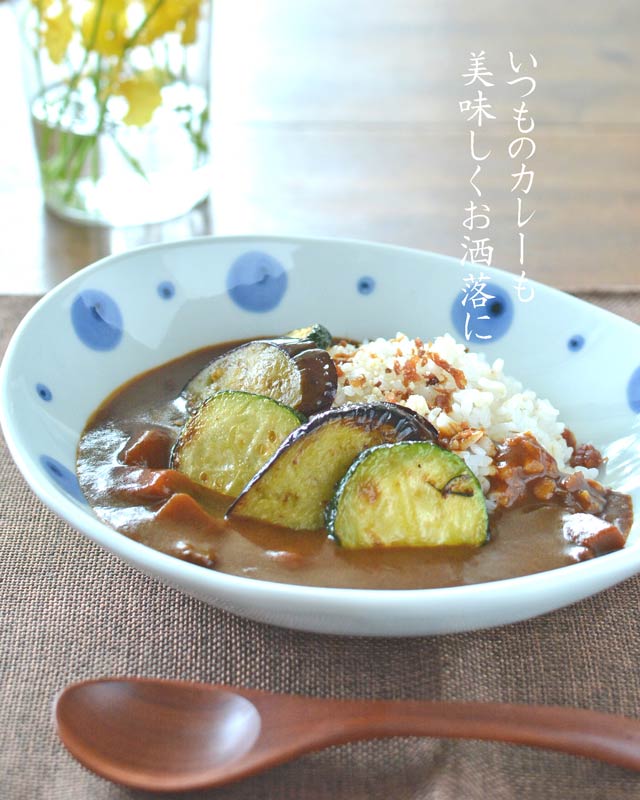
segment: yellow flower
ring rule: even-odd
[[[56,0],[31,0],[32,4],[37,8],[39,14],[45,14],[48,9]]]
[[[200,10],[199,4],[195,3],[184,18],[184,25],[182,30],[181,39],[182,44],[187,45],[195,43],[197,34],[197,26]]]
[[[45,26],[43,36],[44,45],[48,52],[50,58],[53,63],[58,64],[62,61],[66,52],[74,30],[71,15],[71,8],[66,2],[62,4],[61,12],[56,17],[44,17]]]
[[[150,15],[140,33],[137,39],[137,44],[149,44],[169,32],[174,31],[181,16],[181,7],[182,3],[178,0],[161,0],[158,6],[155,0],[144,0],[145,12]]]
[[[94,1],[85,13],[81,22],[81,30],[84,46],[104,56],[121,55],[124,51],[127,39],[126,32],[127,25],[126,6],[126,0],[105,0],[101,3]]]
[[[117,93],[123,96],[127,100],[129,108],[123,122],[129,125],[143,126],[150,121],[156,108],[161,104],[162,98],[158,82],[149,73],[142,73],[120,83]]]
[[[159,0],[144,0],[145,11],[150,15],[136,42],[142,44],[149,44],[166,34],[175,31],[182,31],[182,40],[184,44],[189,44],[195,41],[195,26],[197,22],[201,0]]]

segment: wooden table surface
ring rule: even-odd
[[[509,51],[528,68],[531,52],[537,60],[535,92],[526,99],[535,123],[534,183],[526,199],[526,211],[537,210],[526,230],[525,268],[528,276],[562,288],[640,287],[640,47],[640,6],[637,0],[575,1],[446,0],[215,0],[213,79],[214,164],[211,201],[172,223],[134,228],[104,229],[67,224],[43,209],[26,103],[20,79],[19,44],[11,7],[0,3],[0,138],[0,293],[40,293],[98,257],[146,243],[209,233],[293,234],[365,238],[461,255],[465,209],[471,199],[490,205],[494,265],[520,273],[516,206],[508,144],[516,136],[512,108],[518,102],[519,86],[510,86]],[[492,149],[482,174],[480,201],[469,184],[474,165],[469,152],[469,124],[457,104],[470,94],[461,75],[467,70],[471,51],[483,50],[496,81],[490,96],[496,118],[478,130],[479,150]]]

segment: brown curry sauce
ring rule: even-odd
[[[250,520],[230,524],[223,518],[231,500],[198,485],[169,467],[171,449],[187,416],[179,393],[188,379],[218,355],[239,343],[231,342],[199,350],[134,378],[109,397],[90,418],[78,448],[78,474],[80,485],[99,518],[122,533],[160,551],[222,572],[270,581],[319,586],[389,589],[431,588],[471,584],[530,574],[564,566],[623,546],[633,518],[630,499],[585,479],[581,473],[563,477],[552,459],[531,436],[515,437],[501,446],[496,462],[499,469],[491,484],[501,504],[490,516],[490,540],[480,548],[456,547],[344,550],[323,531],[293,531]],[[573,529],[566,527],[567,514],[596,514],[595,526],[583,524],[578,517]],[[586,450],[580,451],[593,461],[595,449]]]

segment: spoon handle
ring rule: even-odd
[[[587,710],[554,706],[535,706],[466,702],[398,701],[345,702],[343,710],[344,740],[356,738],[375,738],[393,736],[420,736],[492,740],[551,749],[604,761],[634,770],[640,770],[640,720]]]

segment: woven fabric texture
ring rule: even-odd
[[[69,756],[58,741],[50,720],[54,694],[71,681],[104,675],[140,675],[208,681],[328,697],[463,699],[577,706],[637,716],[640,693],[640,577],[562,611],[519,624],[486,631],[438,637],[393,640],[328,637],[300,633],[249,622],[211,608],[135,571],[58,520],[33,496],[0,443],[0,796],[9,800],[120,800],[152,796],[113,785],[87,772]],[[480,742],[395,739],[334,747],[226,788],[179,796],[220,800],[391,800],[571,800],[640,799],[640,775],[596,762],[530,748]],[[595,292],[584,298],[640,322],[640,294]],[[34,302],[34,298],[0,297],[0,351],[21,317]]]

